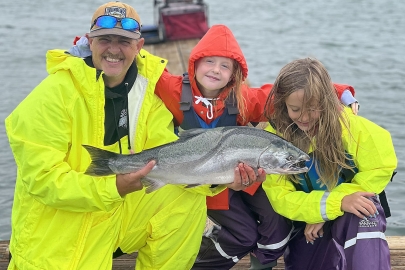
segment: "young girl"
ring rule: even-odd
[[[285,255],[286,269],[374,269],[379,270],[390,269],[390,252],[385,238],[386,220],[384,212],[376,195],[383,191],[390,180],[393,172],[397,165],[397,160],[389,132],[362,117],[354,115],[351,111],[343,108],[335,94],[333,85],[326,69],[318,60],[307,58],[293,61],[282,68],[274,84],[265,108],[265,114],[271,125],[267,127],[268,131],[276,133],[288,140],[311,155],[312,160],[308,162],[309,171],[303,175],[287,176],[268,175],[263,187],[275,211],[293,221],[294,230]]]
[[[164,102],[174,116],[175,124],[183,129],[198,128],[210,128],[222,126],[246,125],[250,122],[268,121],[263,116],[264,106],[272,86],[268,83],[260,88],[249,88],[244,82],[247,77],[248,70],[245,58],[232,32],[225,25],[213,25],[190,53],[188,71],[189,83],[184,84],[183,76],[172,75],[168,72],[164,72],[156,85],[155,92]],[[193,269],[229,269],[247,254],[252,251],[252,269],[263,269],[276,265],[276,261],[284,252],[291,230],[290,221],[274,212],[261,186],[259,176],[257,181],[251,176],[249,183],[255,183],[240,192],[240,186],[232,185],[226,190],[214,197],[207,197],[208,218],[208,225],[202,241],[201,248]],[[357,110],[357,104],[353,98],[354,90],[351,86],[335,84],[337,95],[347,104],[352,104],[353,110]],[[82,38],[69,52],[78,56],[87,56],[86,47],[86,40]],[[256,263],[260,268],[255,268]]]

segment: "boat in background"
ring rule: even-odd
[[[145,44],[155,44],[167,41],[171,41],[191,39],[200,39],[208,30],[208,7],[203,0],[161,0],[163,1],[154,0],[154,17],[155,25],[142,25],[142,35],[145,39]]]

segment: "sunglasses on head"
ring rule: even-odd
[[[94,20],[94,21],[90,29],[91,29],[96,25],[101,28],[105,28],[109,29],[113,28],[118,24],[116,23],[121,22],[122,29],[134,32],[140,30],[140,26],[138,22],[135,20],[131,18],[117,18],[113,16],[107,15],[103,15]]]

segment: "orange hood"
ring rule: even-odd
[[[238,61],[242,69],[243,77],[244,81],[247,77],[248,73],[248,69],[247,65],[246,60],[236,39],[229,28],[224,25],[213,25],[193,49],[190,54],[188,69],[189,76],[192,82],[193,89],[198,89],[195,85],[193,78],[195,73],[195,62],[199,59],[203,57],[210,56],[216,56],[227,57]]]

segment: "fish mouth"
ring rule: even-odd
[[[294,162],[289,162],[280,168],[280,173],[292,173],[292,172],[296,173],[300,173],[307,172],[309,168],[308,168],[305,163],[307,161],[303,160],[300,160],[302,161]]]

